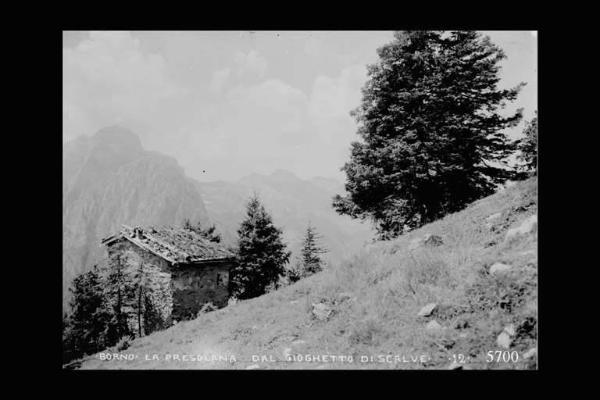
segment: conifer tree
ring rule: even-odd
[[[132,335],[139,337],[146,335],[159,328],[165,326],[172,309],[172,299],[168,274],[161,272],[159,267],[146,262],[134,251],[128,250],[123,253],[122,258],[124,265],[123,273],[124,281],[123,291],[124,295],[121,311],[127,318],[127,324]]]
[[[363,141],[351,143],[351,160],[343,167],[347,177],[345,196],[336,195],[333,205],[339,213],[374,221],[381,239],[392,238],[464,207],[469,203],[494,192],[498,185],[514,177],[516,172],[507,166],[507,158],[515,149],[503,130],[516,125],[521,118],[521,110],[504,117],[500,112],[506,103],[515,99],[523,84],[510,89],[499,89],[499,63],[505,56],[502,50],[474,31],[406,31],[395,33],[392,42],[378,49],[379,61],[368,67],[369,79],[363,89],[362,104],[352,113],[359,125],[358,133]]]
[[[108,341],[114,344],[124,337],[130,337],[134,335],[129,323],[128,307],[132,294],[132,289],[127,277],[128,257],[120,252],[113,252],[110,256],[107,264],[103,271],[104,283],[105,281],[104,293],[107,311],[111,316],[110,322],[106,325],[106,336]]]
[[[309,276],[322,270],[324,262],[320,256],[328,251],[318,244],[319,239],[321,238],[314,227],[309,222],[306,232],[300,254],[300,258],[297,262],[295,266],[288,271],[288,277],[290,282],[295,282]]]
[[[255,194],[247,203],[246,218],[241,224],[238,233],[237,266],[232,269],[231,276],[231,289],[234,296],[240,299],[252,298],[264,294],[269,286],[276,284],[285,271],[285,265],[289,262],[290,252],[286,250],[286,246],[282,241],[282,231],[273,225],[272,219]]]
[[[524,163],[523,169],[535,175],[537,174],[538,134],[537,109],[535,112],[535,116],[526,126],[523,132],[524,137],[517,142],[517,148],[520,152],[518,159]]]
[[[139,273],[139,290],[141,294],[140,314],[142,323],[140,330],[147,334],[157,330],[166,328],[169,324],[169,320],[173,307],[173,299],[170,284],[170,279],[169,274],[162,272],[159,267],[151,264],[141,263]]]

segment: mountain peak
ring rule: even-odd
[[[273,172],[272,172],[270,176],[274,178],[283,179],[299,179],[295,174],[287,170],[279,169],[278,169]]]
[[[111,146],[114,145],[125,148],[129,150],[135,150],[137,151],[142,150],[142,145],[138,136],[130,130],[124,127],[115,125],[107,127],[101,129],[92,136],[93,141],[98,145],[107,145]]]

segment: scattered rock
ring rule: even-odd
[[[537,225],[537,215],[532,215],[523,221],[518,227],[509,229],[507,232],[505,239],[508,240],[514,237],[519,235],[523,235],[529,233],[534,230]]]
[[[447,369],[450,370],[460,370],[464,369],[463,364],[457,363],[459,362],[453,361]]]
[[[425,245],[432,246],[438,246],[443,245],[443,241],[441,237],[437,235],[426,234],[423,238],[423,242]]]
[[[489,273],[493,275],[493,274],[497,274],[504,273],[508,271],[512,268],[510,265],[498,262],[492,265],[489,270]]]
[[[495,213],[485,218],[485,227],[489,230],[494,230],[494,221],[498,219],[501,215],[501,213]]]
[[[313,304],[315,303],[312,304],[313,308],[312,313],[318,320],[325,320],[329,318],[333,311],[329,305],[322,303]]]
[[[292,348],[290,347],[286,347],[285,349],[284,347],[283,354],[285,360],[291,356]]]
[[[535,205],[535,202],[531,201],[529,203],[520,205],[513,210],[516,212],[523,212],[529,209],[530,207]]]
[[[426,305],[418,312],[417,316],[421,317],[425,317],[430,316],[437,307],[437,304],[435,303],[430,303]]]
[[[533,348],[527,351],[527,352],[523,354],[523,358],[526,359],[532,358],[533,357],[537,355],[537,348]]]
[[[489,216],[485,219],[485,221],[490,222],[500,217],[501,215],[501,213],[499,212],[494,214],[493,214]]]
[[[426,324],[425,328],[430,331],[436,331],[442,329],[442,327],[437,321],[433,320]]]
[[[510,348],[511,343],[512,341],[510,336],[507,332],[503,331],[497,338],[497,344],[498,346],[506,349]]]
[[[520,255],[536,255],[538,254],[537,250],[533,249],[530,250],[528,250],[517,253]]]
[[[416,238],[412,239],[409,243],[408,250],[415,250],[423,245],[428,246],[438,246],[443,245],[443,241],[441,236],[429,234],[425,234],[422,238]]]
[[[509,324],[511,325],[507,325],[504,329],[504,332],[508,333],[510,337],[515,336],[516,332],[516,330],[514,324]]]
[[[343,292],[339,294],[338,293],[337,300],[341,302],[346,301],[352,299],[352,297],[351,293],[347,292]]]
[[[246,370],[251,370],[260,369],[260,366],[257,364],[253,364],[251,365],[246,367]]]
[[[228,304],[226,305],[231,306],[232,306],[238,303],[238,299],[234,297],[230,297],[228,300]]]

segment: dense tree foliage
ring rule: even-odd
[[[71,314],[64,318],[63,337],[64,362],[113,346],[123,339],[129,339],[145,335],[168,326],[172,305],[169,276],[154,265],[146,263],[133,251],[127,251],[123,253],[114,252],[109,259],[108,265],[102,268],[95,267],[90,271],[76,277],[70,289],[72,293]]]
[[[523,133],[524,137],[517,142],[517,148],[520,152],[518,159],[524,163],[523,167],[525,171],[537,174],[537,170],[538,138],[538,123],[537,110],[535,116],[526,126]]]
[[[300,253],[300,258],[291,269],[290,267],[287,275],[290,282],[295,282],[320,271],[323,269],[324,262],[320,256],[328,251],[319,245],[319,241],[321,237],[313,226],[309,223],[307,227]]]
[[[289,261],[291,253],[286,250],[286,246],[282,241],[282,231],[273,225],[272,218],[260,202],[257,196],[252,196],[247,203],[246,218],[241,224],[238,233],[237,265],[231,270],[231,290],[233,295],[240,299],[252,298],[264,294],[269,287],[276,284],[285,271],[285,266]]]
[[[379,61],[368,68],[369,79],[364,88],[361,105],[352,113],[359,124],[358,133],[363,142],[352,142],[350,161],[342,168],[347,174],[346,196],[336,196],[333,205],[339,213],[374,221],[381,238],[391,238],[462,208],[470,202],[493,193],[498,185],[513,177],[515,171],[506,165],[506,159],[515,148],[502,130],[516,125],[521,120],[521,110],[504,117],[500,112],[507,102],[515,99],[522,85],[509,89],[499,89],[499,63],[505,56],[502,50],[490,42],[489,38],[472,31],[409,31],[395,33],[393,42],[378,49]]]
[[[70,305],[71,313],[63,317],[63,357],[65,362],[83,355],[93,353],[105,347],[110,342],[106,336],[106,328],[112,318],[105,308],[105,299],[103,295],[103,287],[98,267],[94,266],[92,270],[77,276],[69,289],[72,295]]]

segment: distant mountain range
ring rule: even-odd
[[[344,191],[343,184],[336,180],[325,178],[315,178],[304,180],[287,171],[279,170],[269,175],[251,174],[235,182],[222,182],[200,183],[204,203],[210,217],[224,237],[225,241],[234,243],[239,225],[245,216],[245,205],[251,194],[256,193],[272,216],[275,224],[283,230],[284,240],[295,255],[298,252],[309,221],[322,236],[321,244],[330,251],[325,257],[332,262],[341,259],[352,250],[373,238],[373,231],[369,226],[336,213],[331,205],[333,196]]]
[[[175,159],[156,152],[144,150],[138,137],[129,130],[117,126],[102,129],[92,136],[83,136],[63,145],[63,276],[65,305],[69,297],[68,288],[73,278],[104,258],[104,250],[100,245],[100,239],[119,230],[122,224],[133,225],[181,225],[185,218],[204,224],[215,224],[227,244],[234,245],[238,227],[245,215],[245,204],[252,193],[257,193],[273,217],[275,224],[284,230],[284,239],[294,253],[299,249],[304,232],[309,221],[323,237],[322,244],[331,251],[326,256],[331,263],[340,259],[352,249],[370,240],[374,233],[370,227],[337,214],[330,205],[334,194],[343,192],[343,183],[326,178],[301,179],[287,171],[280,170],[268,175],[251,174],[235,182],[216,182],[202,183],[187,177]]]

